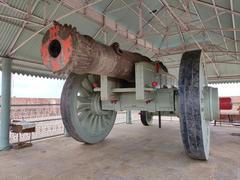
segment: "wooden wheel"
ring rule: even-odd
[[[209,155],[210,130],[210,121],[205,119],[204,112],[204,88],[206,84],[205,76],[202,65],[200,61],[201,51],[197,50],[198,51],[193,51],[184,53],[181,61],[179,73],[179,103],[180,109],[179,113],[180,117],[180,125],[182,138],[186,153],[192,158],[195,159],[207,160]]]
[[[152,125],[153,119],[153,114],[149,112],[145,111],[141,111],[140,113],[140,117],[141,121],[144,126],[148,126]]]
[[[95,83],[99,84],[99,79],[97,76],[89,75],[81,75],[71,74],[67,79],[64,86],[62,93],[61,100],[61,112],[64,125],[68,132],[70,136],[77,140],[92,144],[102,141],[110,132],[114,124],[116,116],[116,111],[106,111],[102,110],[101,106],[101,102],[99,93],[93,91],[93,84]]]

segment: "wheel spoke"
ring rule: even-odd
[[[89,97],[87,97],[77,96],[77,100],[81,103],[79,104],[84,103],[86,103],[90,104],[91,100]]]
[[[95,115],[92,120],[92,124],[91,122],[92,125],[90,129],[93,130],[91,131],[96,133],[97,131],[97,122],[98,124],[97,120],[98,122],[98,117]]]
[[[87,90],[90,92],[92,92],[92,88],[93,89],[91,84],[89,80],[87,79],[89,78],[85,78],[82,82],[82,86]]]
[[[85,88],[81,86],[79,89],[80,93],[80,96],[87,97],[92,96],[92,92],[89,91],[85,89]]]
[[[78,117],[79,120],[83,122],[87,120],[85,119],[88,119],[89,115],[91,114],[90,111],[83,111],[83,113],[82,111]]]
[[[105,114],[104,113],[104,118],[107,119],[111,119],[111,116],[113,116],[109,113]]]
[[[90,104],[80,104],[77,109],[79,113],[80,112],[87,110],[90,110]]]
[[[97,121],[97,131],[100,132],[101,132],[103,127],[102,128],[101,120],[100,116],[98,116]]]
[[[99,117],[100,123],[102,128],[105,128],[106,124],[105,123],[105,119],[104,121],[103,116],[101,116]]]

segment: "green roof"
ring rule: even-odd
[[[240,0],[193,0],[189,1],[181,0],[145,0],[141,1],[137,0],[99,0],[95,1],[67,0],[62,1],[56,0],[50,0],[46,1],[38,0],[31,1],[27,0],[0,0],[0,57],[10,57],[14,59],[13,64],[13,72],[53,78],[59,78],[58,76],[51,73],[42,65],[40,51],[41,41],[44,34],[51,25],[52,20],[57,20],[61,23],[71,24],[76,27],[81,34],[87,34],[104,43],[110,44],[115,41],[120,43],[121,48],[135,52],[139,52],[155,60],[162,60],[171,73],[178,77],[178,70],[182,53],[186,51],[201,48],[203,51],[203,60],[206,65],[205,69],[209,82],[240,82]]]

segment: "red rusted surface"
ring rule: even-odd
[[[54,72],[60,71],[61,70],[68,64],[71,59],[72,51],[73,53],[74,44],[73,40],[74,38],[71,32],[70,31],[68,32],[67,28],[62,27],[64,26],[58,25],[57,24],[55,25],[49,29],[44,37],[42,42],[42,46],[41,51],[43,64],[47,67]],[[49,48],[48,50],[50,44],[53,40],[57,40],[60,42],[61,46],[61,50],[60,54],[56,57],[52,57],[49,52]],[[66,29],[66,37],[63,37],[59,35],[62,30],[62,29]]]
[[[219,97],[220,103],[220,109],[223,110],[231,110],[233,105],[232,104],[232,99],[229,97],[221,97],[220,99]]]
[[[62,25],[56,22],[55,22],[53,27],[48,30],[45,35],[42,42],[42,59],[43,63],[47,68],[56,73],[68,74],[73,73],[80,74],[91,73],[89,74],[106,75],[112,77],[121,79],[130,80],[130,81],[134,79],[134,63],[141,61],[152,62],[150,59],[140,54],[126,51],[120,49],[118,43],[114,43],[110,46],[107,46],[96,41],[89,36],[79,34],[71,25]],[[54,40],[57,40],[61,46],[61,50],[57,57],[53,57],[50,52],[49,48]]]

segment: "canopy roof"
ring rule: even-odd
[[[202,56],[206,74],[208,78],[209,82],[235,82],[240,81],[240,0],[95,0],[4,0],[0,0],[0,58],[9,57],[14,59],[13,64],[13,72],[48,77],[58,77],[47,70],[42,64],[40,51],[41,41],[44,34],[51,25],[53,20],[63,23],[71,24],[77,28],[80,33],[90,35],[98,41],[109,44],[115,42],[119,42],[121,48],[135,52],[139,52],[150,57],[153,61],[160,60],[166,65],[171,73],[178,77],[178,70],[181,57],[183,52],[195,49],[202,49]]]

